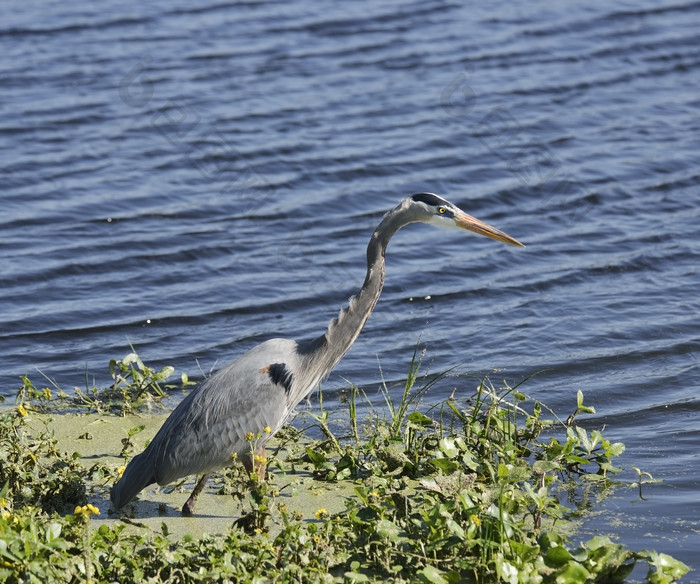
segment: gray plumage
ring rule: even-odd
[[[250,434],[262,436],[255,446],[262,448],[287,420],[298,403],[311,392],[342,358],[354,342],[375,306],[382,289],[385,273],[384,253],[390,239],[397,230],[411,222],[424,222],[446,227],[460,227],[514,245],[523,246],[517,240],[468,215],[447,201],[431,193],[420,193],[404,199],[395,209],[387,213],[371,237],[367,250],[367,274],[361,290],[329,325],[327,331],[320,337],[307,341],[271,339],[255,347],[205,381],[182,401],[167,419],[145,451],[133,458],[110,494],[115,508],[121,508],[147,486],[154,483],[164,485],[191,474],[204,474],[182,511],[191,515],[197,497],[211,472],[229,465],[235,457],[241,460],[249,470],[253,470]]]

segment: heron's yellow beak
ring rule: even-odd
[[[463,212],[453,217],[457,226],[505,243],[516,246],[524,247],[524,245],[516,239],[493,227]]]

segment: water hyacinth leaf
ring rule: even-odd
[[[563,566],[570,562],[574,561],[570,552],[565,548],[561,546],[555,546],[548,549],[545,556],[547,560],[547,563],[556,567]]]
[[[633,554],[622,546],[611,541],[608,537],[602,536],[596,536],[587,542],[585,546],[588,550],[584,557],[578,559],[582,562],[586,560],[590,570],[600,573],[604,571],[607,579],[612,582],[622,582],[634,567]],[[584,552],[587,550],[580,550]]]
[[[682,562],[666,554],[650,550],[644,550],[636,556],[647,560],[649,564],[649,570],[647,576],[648,581],[652,584],[670,584],[681,578],[690,571],[690,568]]]
[[[590,581],[591,575],[589,571],[581,564],[573,560],[571,560],[556,573],[556,580],[557,584],[581,584]]]

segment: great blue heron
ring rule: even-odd
[[[254,473],[256,456],[264,456],[265,444],[283,425],[300,401],[310,393],[344,356],[358,336],[379,299],[385,276],[385,251],[391,237],[408,223],[421,222],[443,227],[459,227],[516,246],[523,246],[519,241],[467,214],[448,201],[432,193],[418,193],[402,200],[398,206],[386,214],[372,235],[367,248],[367,273],[362,289],[329,325],[324,335],[310,340],[271,339],[253,348],[206,380],[178,405],[143,452],[133,458],[111,492],[111,499],[115,508],[121,508],[147,486],[154,483],[164,485],[191,474],[203,474],[182,509],[183,515],[191,515],[197,498],[212,471],[228,466],[235,457],[242,461],[248,472]],[[253,451],[251,436],[258,438]]]

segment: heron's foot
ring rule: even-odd
[[[194,515],[194,507],[196,500],[191,496],[185,503],[182,508],[181,512],[184,517],[190,517]]]
[[[183,506],[181,511],[183,516],[189,517],[193,516],[194,512],[194,507],[197,499],[199,495],[203,489],[210,475],[207,473],[201,477],[190,496],[187,500]]]

